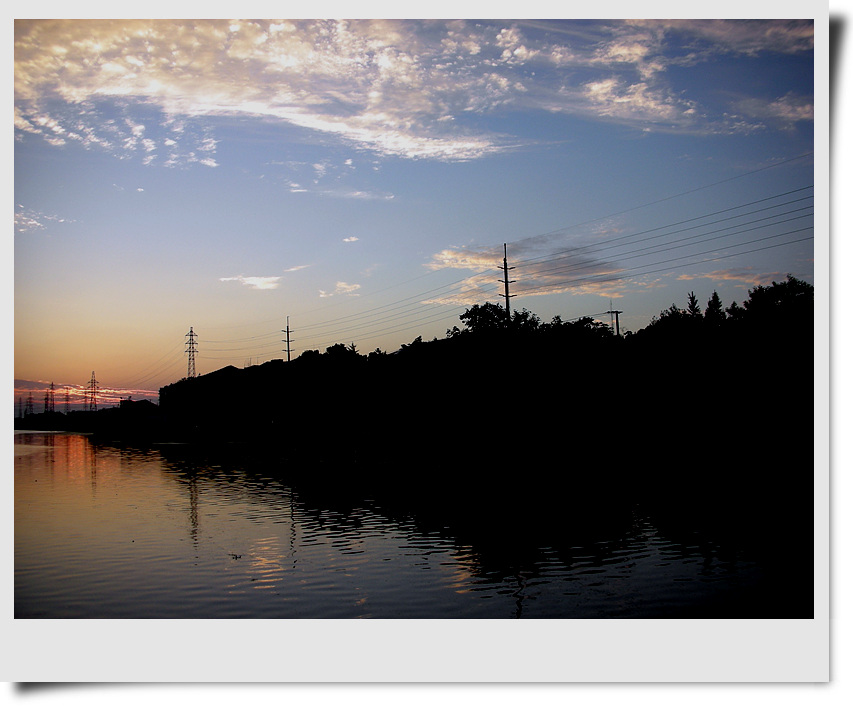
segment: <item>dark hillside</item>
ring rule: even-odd
[[[526,489],[603,486],[611,493],[654,488],[664,503],[668,493],[690,488],[708,498],[733,484],[756,493],[784,490],[786,494],[810,493],[812,480],[813,346],[810,286],[790,278],[788,282],[752,291],[750,300],[720,319],[671,308],[638,333],[619,338],[594,321],[540,323],[526,311],[509,328],[493,304],[471,309],[465,330],[449,332],[446,339],[424,342],[418,339],[393,354],[359,355],[352,346],[336,345],[323,353],[307,352],[289,363],[277,361],[241,370],[230,367],[161,389],[161,410],[174,435],[206,441],[263,441],[289,459],[301,459],[339,478],[352,474],[398,484],[428,472],[430,479],[481,488],[513,477],[520,494]]]

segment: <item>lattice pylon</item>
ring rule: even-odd
[[[97,403],[98,383],[95,378],[95,372],[92,371],[91,379],[87,385],[86,392],[86,406],[89,411],[97,411]]]
[[[196,377],[196,371],[195,356],[197,352],[196,343],[197,335],[193,332],[193,328],[191,326],[189,331],[186,335],[188,338],[186,352],[188,355],[188,361],[187,378],[192,378]]]

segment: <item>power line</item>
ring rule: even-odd
[[[321,349],[327,345],[339,342],[344,339],[366,337],[405,331],[425,323],[432,323],[455,315],[446,311],[442,305],[432,305],[441,311],[437,317],[429,314],[424,317],[413,319],[408,317],[409,312],[373,319],[365,325],[340,328],[327,339],[306,344],[305,348],[315,347]],[[520,296],[532,295],[559,288],[564,292],[566,288],[591,283],[611,282],[668,269],[670,267],[634,272],[641,269],[707,254],[714,251],[703,251],[620,270],[618,274],[605,274],[588,276],[548,283],[538,287],[528,288],[516,294]],[[765,250],[812,239],[808,237],[770,246],[741,251],[721,256],[683,263],[682,268]],[[804,231],[810,229],[806,228],[779,233],[738,244],[740,246],[748,245]],[[408,323],[404,326],[393,326],[376,329],[364,328],[383,320],[392,321],[405,318]],[[220,360],[237,358],[237,356],[220,357]],[[278,349],[265,353],[274,354]],[[415,307],[422,312],[424,307]]]
[[[513,243],[520,244],[538,238],[564,232],[569,229],[593,223],[671,200],[785,165],[812,156],[814,152],[809,152],[737,175],[625,209],[613,212],[607,215],[541,234],[525,237]],[[362,297],[370,297],[380,293],[415,281],[452,267],[450,265],[436,268],[429,272],[369,293],[364,293]],[[697,219],[788,195],[812,187],[798,189],[708,214]],[[421,297],[430,292],[465,282],[482,273],[476,273],[455,282],[397,301],[400,302]],[[303,325],[302,330],[325,326],[333,326],[336,322],[350,320],[351,316],[343,316],[315,324]],[[271,319],[256,322],[220,327],[205,327],[210,330],[232,329],[259,325],[277,320]],[[334,304],[305,311],[303,315],[339,306],[339,302]],[[354,316],[363,317],[373,311],[387,307],[380,306]],[[219,343],[237,343],[242,340],[218,340]],[[272,332],[259,337],[277,336],[279,332]],[[536,261],[535,259],[524,261],[517,261],[519,265]],[[550,253],[545,259],[552,259],[555,255]],[[249,341],[256,337],[248,337]]]
[[[722,235],[713,236],[702,240],[695,240],[705,236],[737,227],[733,226],[676,240],[667,245],[648,246],[620,254],[620,258],[631,255],[635,257],[647,250],[642,257],[666,252],[686,247],[685,242],[692,241],[692,246],[732,237],[771,226],[776,226],[805,218],[814,214],[805,214],[799,216],[769,224],[747,228]],[[560,266],[551,269],[534,271],[534,277],[580,269],[587,267],[594,267],[596,263],[590,264],[578,264],[574,263]],[[587,254],[597,254],[608,248],[589,251]],[[766,218],[741,224],[756,223],[767,220]],[[732,244],[734,246],[748,244],[756,241],[746,241],[739,244]],[[776,216],[767,218],[776,218]]]
[[[339,331],[339,325],[344,322],[350,323],[370,316],[371,313],[383,310],[388,311],[403,309],[403,314],[412,310],[421,308],[421,304],[407,305],[407,301],[423,298],[426,294],[469,282],[486,271],[480,271],[452,283],[413,295],[391,304],[372,308],[355,315],[335,318],[326,322],[305,326],[304,329],[310,330],[314,329],[334,327]],[[711,212],[695,218],[680,221],[644,231],[623,236],[605,241],[606,246],[598,245],[598,250],[592,252],[599,252],[605,248],[610,248],[614,242],[619,241],[672,226],[678,225],[743,208],[786,196],[812,188],[808,186],[745,203],[732,207]],[[533,262],[554,259],[554,254],[542,258],[516,261],[523,265],[528,265]],[[779,208],[778,204],[776,207],[769,207],[742,214],[740,217],[772,208]],[[731,219],[721,219],[717,221],[704,224],[705,226]],[[677,232],[656,236],[656,238],[672,235]],[[791,204],[801,200],[793,200],[781,205]],[[570,249],[570,251],[579,251],[582,247]],[[445,300],[454,295],[445,295]],[[769,218],[776,218],[782,214],[777,215]],[[588,251],[592,246],[585,246]],[[665,252],[665,248],[657,252]],[[698,235],[709,235],[706,233]],[[375,316],[371,321],[375,321]]]
[[[564,254],[574,253],[604,244],[611,244],[606,247],[619,247],[612,244],[638,236],[700,220],[782,197],[808,189],[812,189],[813,185],[746,203],[737,206],[708,213],[702,215],[624,235],[606,239],[596,244],[577,246],[553,252],[547,255],[528,259],[520,259],[516,261],[519,266],[523,266],[533,263],[550,260]],[[664,234],[643,239],[633,242],[640,242],[678,233],[745,216],[807,200],[814,197],[803,197],[799,199],[791,200],[779,205],[767,207],[742,214],[717,220]]]
[[[656,205],[678,198],[753,175],[767,170],[773,169],[814,155],[812,151],[794,157],[731,177],[661,198],[579,223],[540,234],[523,238],[514,243],[521,243],[528,240],[557,234],[569,229],[591,224],[603,220],[651,206]]]
[[[559,288],[563,291],[571,286],[589,283],[600,283],[616,281],[628,278],[672,269],[672,266],[628,274],[624,274],[631,270],[636,270],[640,268],[671,262],[714,252],[711,250],[686,256],[682,256],[631,268],[618,270],[620,274],[612,276],[607,275],[583,277],[572,280],[568,280],[557,283],[551,283],[521,292],[518,296],[524,296],[530,294],[536,294],[537,290]],[[803,242],[814,239],[812,235],[783,243],[766,246],[686,263],[679,266],[685,268],[709,262],[714,262],[730,258]],[[750,241],[749,243],[754,243],[781,236],[811,230],[810,227]]]
[[[489,271],[485,268],[457,280],[352,314],[301,325],[299,330],[307,335],[305,348],[322,345],[327,340],[333,343],[356,336],[366,337],[405,331],[421,323],[432,323],[454,315],[444,308],[466,298],[465,286],[472,283],[481,297],[495,289],[494,285],[476,281]],[[611,238],[595,244],[573,247],[534,258],[516,259],[513,268],[507,267],[504,279],[504,300],[508,292],[508,269],[531,270],[534,278],[587,270],[596,265],[588,263],[560,263],[570,254],[595,255],[611,250],[667,238],[686,232],[793,205],[812,197],[803,197],[710,221],[706,219],[787,197],[814,188],[805,186],[646,230]],[[575,285],[624,279],[665,269],[637,271],[681,260],[693,259],[678,267],[686,267],[798,243],[814,238],[810,237],[699,260],[694,259],[714,251],[704,251],[604,273],[564,279],[532,287],[522,287],[513,296],[544,294],[556,290],[563,291]],[[809,206],[661,243],[620,251],[617,257],[631,261],[684,248],[690,242],[695,245],[734,236],[807,216],[792,216]],[[272,355],[278,352],[281,333],[282,329],[240,338],[205,340],[205,351],[212,354],[235,352],[233,356],[197,356],[206,359],[238,359],[251,351],[257,356]],[[685,191],[541,235],[551,235],[674,199],[808,157],[810,152],[790,159],[723,180]],[[418,276],[363,295],[369,297],[429,277],[454,266],[445,265]],[[733,244],[728,248],[738,248],[807,230],[799,229]],[[275,319],[223,327],[208,327],[213,330],[234,329],[281,320]],[[176,365],[169,359],[149,374],[147,380]],[[778,219],[787,214],[794,218],[749,228],[744,226]],[[528,236],[508,245],[514,248],[541,236]],[[340,304],[336,303],[301,313],[324,311]],[[664,233],[650,234],[688,224],[696,224]],[[219,348],[217,344],[239,344],[232,348]],[[547,266],[545,270],[532,269],[537,265]]]

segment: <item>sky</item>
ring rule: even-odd
[[[94,373],[105,400],[147,397],[188,374],[187,333],[195,333],[197,374],[286,357],[285,329],[290,328],[291,355],[354,342],[359,352],[393,351],[417,338],[442,338],[469,306],[490,302],[504,305],[502,265],[506,243],[512,309],[527,309],[546,321],[591,316],[610,325],[616,309],[621,330],[637,331],[673,303],[685,308],[689,291],[704,305],[715,290],[726,305],[746,299],[749,288],[794,276],[814,283],[815,207],[815,122],[825,126],[826,112],[815,101],[815,34],[812,20],[116,20],[15,20],[14,33],[14,402],[34,391],[37,413],[46,384],[55,383],[57,410],[67,390],[73,405]]]

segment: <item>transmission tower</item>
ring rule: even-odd
[[[70,395],[67,389],[66,390],[65,394],[64,411],[67,415],[70,411]]]
[[[32,393],[29,393],[27,398],[26,405],[24,411],[24,416],[30,415],[34,414],[34,403]]]
[[[50,387],[46,394],[46,398],[45,411],[51,413],[55,412],[55,386],[53,382],[51,382]]]
[[[192,326],[186,336],[188,338],[186,352],[188,355],[188,361],[187,378],[192,378],[196,377],[196,371],[195,356],[197,352],[196,341],[197,336],[193,331]]]
[[[286,349],[284,350],[287,355],[287,361],[290,362],[291,358],[291,340],[289,322],[289,315],[286,319],[286,329],[281,331],[286,334],[286,339],[282,340],[286,343]]]
[[[611,309],[606,312],[611,315],[611,330],[613,330],[613,315],[615,315],[615,332],[616,336],[620,336],[619,324],[619,320],[618,315],[624,312],[621,310],[614,310],[612,306],[612,299],[610,305]]]
[[[507,246],[505,242],[504,247],[504,254],[502,270],[503,270],[504,276],[503,280],[505,293],[506,309],[507,322],[508,326],[511,321],[510,298],[516,295],[510,295],[509,288],[509,284],[516,282],[513,280],[509,280],[508,275],[508,271],[516,268],[512,267],[508,267],[507,260]]]
[[[86,389],[86,408],[90,411],[97,411],[97,401],[98,383],[95,378],[95,374],[92,370],[92,375]]]

